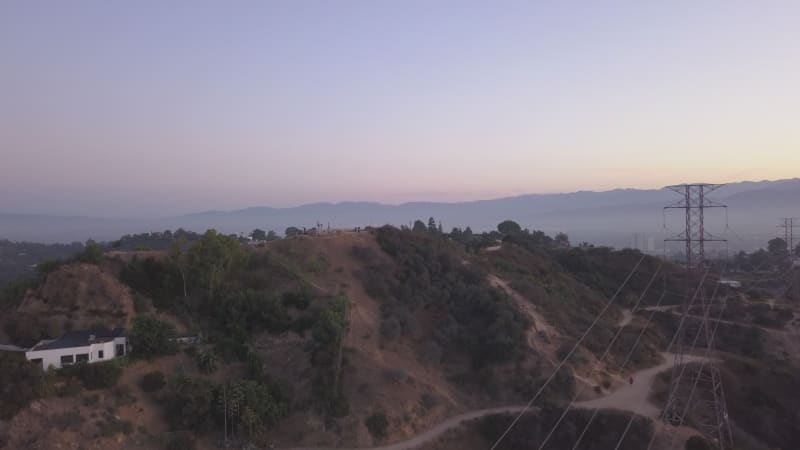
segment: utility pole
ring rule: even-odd
[[[794,217],[789,217],[780,219],[783,223],[777,226],[784,229],[784,241],[786,242],[788,254],[790,257],[794,256],[795,251],[793,240],[793,228],[797,226],[793,222],[800,219]]]
[[[694,368],[682,367],[690,361],[686,358],[693,349],[703,355],[713,353],[714,343],[714,328],[709,317],[719,284],[715,283],[714,294],[707,299],[702,283],[696,292],[689,293],[683,305],[683,313],[675,347],[675,357],[668,400],[662,418],[671,425],[685,424],[688,416],[692,417],[692,424],[700,431],[720,450],[731,450],[733,443],[724,394],[718,367],[709,362]],[[687,270],[701,275],[705,267],[705,242],[725,242],[715,238],[705,230],[704,222],[705,209],[727,207],[710,199],[706,196],[723,185],[717,184],[696,183],[671,186],[666,187],[682,196],[680,200],[663,209],[683,209],[685,216],[685,230],[673,238],[665,239],[665,242],[683,242],[685,246],[685,258]],[[702,311],[700,317],[690,313],[689,306],[698,300]]]

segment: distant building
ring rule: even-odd
[[[71,331],[54,340],[43,340],[26,352],[26,358],[32,362],[42,364],[43,369],[57,368],[78,363],[93,363],[111,360],[126,355],[128,351],[127,344],[127,339],[122,328],[117,328],[113,330],[91,330]]]

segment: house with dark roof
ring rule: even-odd
[[[71,331],[54,340],[43,340],[26,352],[26,357],[29,361],[41,364],[44,369],[57,368],[78,363],[93,363],[110,360],[127,355],[128,350],[127,339],[123,328],[117,328],[113,330],[87,330]]]

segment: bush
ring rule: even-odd
[[[374,439],[379,440],[383,439],[387,436],[389,423],[388,419],[385,413],[381,412],[376,412],[365,419],[365,425]]]
[[[203,373],[211,373],[215,371],[217,367],[217,361],[216,356],[212,349],[206,349],[197,354],[197,359],[198,369]]]
[[[134,319],[134,323],[129,337],[131,345],[133,349],[133,355],[139,358],[150,359],[157,356],[174,353],[177,347],[173,339],[175,334],[174,327],[170,324],[157,319],[151,316],[138,316]]]
[[[106,414],[105,420],[102,420],[97,423],[101,437],[111,437],[121,433],[126,435],[131,434],[134,430],[133,424],[129,421],[121,420],[110,414]]]
[[[85,389],[91,390],[112,388],[116,385],[122,373],[122,369],[116,361],[108,361],[110,362],[95,363],[91,364],[85,363],[81,363],[61,368],[59,373],[62,377],[75,378],[79,380]]]
[[[82,263],[92,264],[97,265],[102,261],[103,255],[103,250],[99,245],[92,241],[87,241],[86,245],[83,251],[75,255],[75,260]]]
[[[691,436],[686,442],[685,446],[685,450],[711,450],[711,446],[708,443],[703,437],[699,436]]]
[[[140,379],[139,384],[142,389],[146,392],[154,392],[159,390],[163,388],[166,383],[164,375],[161,371],[154,371],[146,374]]]
[[[10,419],[30,402],[44,395],[47,385],[46,377],[40,365],[31,364],[25,359],[24,355],[7,352],[0,352],[0,420]]]
[[[180,433],[174,435],[170,437],[165,446],[165,450],[194,450],[196,447],[195,441],[193,437],[187,433]]]
[[[380,246],[395,262],[394,268],[373,263],[360,275],[369,294],[383,301],[381,331],[383,337],[388,340],[403,336],[417,336],[420,330],[414,317],[422,310],[440,310],[448,313],[437,315],[433,326],[436,330],[432,337],[444,353],[467,353],[476,369],[499,362],[507,361],[517,355],[524,342],[523,333],[530,323],[507,295],[489,285],[486,272],[479,265],[464,265],[461,261],[463,255],[456,253],[456,248],[427,233],[409,232],[386,226],[378,230],[377,239]]]
[[[441,404],[441,399],[435,395],[430,393],[424,393],[421,397],[421,404],[426,410],[430,410]]]

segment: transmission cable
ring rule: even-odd
[[[627,354],[625,359],[616,374],[619,379],[627,366],[627,365],[638,346],[641,339],[648,328],[658,310],[651,310],[647,321],[640,331],[633,345]],[[584,427],[577,440],[571,450],[576,450],[582,441],[589,428],[597,416],[600,410],[599,408],[595,408],[587,423]],[[660,296],[655,307],[659,307],[668,292],[665,289]]]
[[[589,384],[585,382],[579,391],[575,394],[547,435],[540,445],[538,450],[542,450],[571,409],[574,404],[583,393]],[[617,340],[624,330],[624,326],[620,326],[617,331],[609,343],[600,357],[596,361],[588,377],[590,379],[602,365],[603,362]],[[663,262],[659,265],[639,297],[631,312],[632,313],[636,310],[648,292],[650,288],[660,272]]]
[[[555,376],[566,363],[596,324],[597,324],[613,303],[630,280],[647,255],[643,254],[619,287],[580,338],[573,346],[569,352],[559,363],[545,382],[537,391],[533,397],[517,415],[511,423],[506,429],[498,438],[491,447],[490,450],[494,450],[508,434],[539,397]]]
[[[678,433],[674,432],[683,424],[696,388],[705,365],[709,358],[713,345],[709,344],[707,347],[699,369],[695,376],[687,401],[687,403],[683,410],[678,424],[672,431],[668,448],[673,448],[675,437]],[[720,323],[718,319],[712,331],[709,339],[712,344]],[[723,300],[719,315],[721,317],[727,305],[727,301]]]
[[[651,312],[646,325],[641,331],[639,336],[636,341],[620,371],[624,370],[624,366],[627,365],[628,360],[632,355],[639,341],[652,321],[657,311],[655,310]],[[665,353],[670,354],[684,324],[686,316],[682,315],[681,319],[676,330],[667,347]],[[710,266],[702,277],[698,286],[695,290],[687,307],[687,310],[691,308],[695,302],[700,291],[705,283],[706,278],[710,271]],[[631,412],[627,425],[616,445],[615,450],[619,449],[636,416],[636,412]],[[578,441],[572,449],[575,450],[587,431],[590,424],[599,411],[595,410],[591,420],[586,426],[579,437]]]
[[[708,320],[712,306],[720,285],[718,282],[715,286],[708,304],[709,306],[705,309],[703,318],[704,322]],[[682,380],[687,368],[688,362],[681,365],[680,372],[675,380],[671,380],[671,384],[679,385]],[[693,353],[695,349],[701,333],[705,325],[701,325],[694,337],[688,354]],[[666,415],[673,403],[674,398],[670,398],[667,403],[661,416],[661,420],[666,420]],[[646,450],[650,449],[654,442],[657,434],[654,432],[648,445]],[[683,325],[683,320],[682,320],[678,332],[673,340],[673,344],[675,342]],[[712,346],[713,340],[711,340],[707,345],[708,349]],[[618,445],[621,443],[625,436],[623,434]],[[724,311],[723,307],[720,312],[720,316]],[[718,321],[715,328],[715,330],[719,323]],[[682,319],[684,319],[688,316],[684,316]]]

